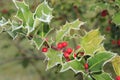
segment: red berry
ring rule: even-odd
[[[58,49],[62,49],[63,48],[62,43],[58,43],[57,46]]]
[[[88,69],[89,66],[88,63],[85,63],[84,66],[85,69]]]
[[[70,48],[67,48],[66,50],[67,54],[68,52],[70,55],[73,50]]]
[[[76,52],[75,54],[74,52],[74,58],[78,57],[77,56]]]
[[[69,58],[69,54],[70,53],[64,52],[64,54],[63,54],[65,58]]]
[[[4,9],[2,11],[3,14],[7,14],[8,12],[8,10]]]
[[[109,25],[107,28],[106,26],[106,31],[110,31],[111,29],[111,27]]]
[[[120,76],[118,76],[117,75],[116,80],[120,80]]]
[[[62,46],[65,47],[69,44],[66,42],[62,42]]]
[[[79,45],[75,47],[77,48],[75,49],[78,49],[82,46]]]
[[[113,39],[111,43],[114,45],[116,44],[116,41],[114,40]]]
[[[101,16],[104,17],[108,15],[108,11],[106,10],[104,10],[101,12]]]
[[[44,47],[43,49],[42,47],[42,52],[47,52],[48,50],[48,48]]]
[[[118,40],[117,43],[120,47],[120,40]]]

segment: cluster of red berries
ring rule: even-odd
[[[66,60],[66,61],[70,61],[70,59],[71,53],[72,55],[72,57],[75,58],[77,57],[77,53],[75,53],[72,54],[73,51],[73,49],[69,47],[67,47],[68,45],[69,44],[65,41],[61,42],[60,42],[55,46],[51,46],[51,48],[58,51],[62,51],[63,53],[63,55]],[[48,48],[47,47],[43,47],[42,49],[42,53],[43,51],[44,53],[48,51]],[[80,52],[80,55],[83,56],[84,54],[84,52]],[[76,45],[76,50],[80,48],[79,44],[77,47]]]
[[[120,46],[120,39],[118,40],[112,40],[112,42],[110,42],[114,45],[116,45]]]
[[[67,42],[61,42],[57,44],[57,48],[60,50],[62,50],[64,58],[67,60],[65,61],[70,61],[70,56],[73,51],[73,49],[71,48],[65,48],[69,45],[68,44]]]
[[[117,75],[116,80],[120,80],[120,76],[118,76]]]
[[[63,43],[59,43],[58,42],[57,47],[53,47],[53,46],[51,47],[57,50],[62,50],[64,48],[68,45],[67,42],[61,42]],[[47,47],[43,47],[42,50],[42,52],[47,52],[48,50],[48,48]]]
[[[68,43],[64,41],[64,42],[61,42],[57,44],[57,46],[55,47],[53,46],[51,48],[58,51],[62,51],[63,52],[63,55],[66,61],[69,62],[71,59],[70,59],[71,53],[73,58],[76,58],[78,54],[77,54],[73,52],[73,49],[72,48],[67,47],[68,46]],[[47,47],[44,47],[42,48],[42,52],[47,52],[48,51],[48,48]],[[88,63],[86,63],[84,65],[85,70],[88,70],[88,68],[89,66],[88,66]],[[84,55],[84,52],[79,52],[82,57]],[[80,49],[80,46],[78,45],[78,46],[76,46],[76,50]],[[73,53],[73,54],[72,53]]]

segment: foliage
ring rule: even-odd
[[[89,30],[91,31],[87,31],[84,29],[86,22],[83,22],[85,19],[87,22],[87,17],[84,17],[85,15],[76,15],[80,18],[82,16],[83,16],[83,21],[81,21],[77,19],[73,21],[66,21],[65,25],[56,28],[55,26],[51,27],[53,15],[52,14],[54,10],[50,8],[46,0],[40,4],[38,6],[34,12],[31,11],[29,6],[24,2],[26,1],[19,1],[13,0],[14,3],[18,11],[15,17],[15,20],[10,20],[12,19],[7,20],[4,18],[1,19],[0,24],[0,32],[6,31],[13,39],[17,39],[18,35],[22,35],[26,37],[35,45],[37,49],[47,49],[49,50],[43,51],[41,51],[45,54],[47,62],[47,70],[56,66],[61,66],[60,72],[63,72],[72,69],[76,74],[81,73],[83,74],[83,80],[102,80],[100,79],[107,80],[113,80],[113,79],[109,74],[104,71],[103,70],[104,64],[112,60],[113,57],[116,56],[115,53],[107,51],[104,47],[103,45],[103,41],[105,38],[105,36],[102,36],[100,32],[104,28]],[[119,6],[119,0],[113,1],[107,1],[101,0],[103,1],[92,1],[97,4],[90,6],[90,11],[96,11],[99,7],[101,11],[94,16],[91,20],[97,16],[98,20],[97,25],[95,23],[95,27],[98,27],[99,23],[106,20],[103,19],[108,15],[108,18],[112,22],[108,24],[112,27],[107,27],[106,30],[109,31],[114,32],[114,30],[112,31],[111,29],[114,26],[119,27],[120,22],[119,18],[120,16],[119,12],[116,11],[120,9],[117,9],[113,11],[115,12],[111,13],[110,14],[111,8],[114,9],[113,7],[115,6]],[[116,66],[116,57],[113,61],[113,66],[115,69],[116,74],[119,76],[119,72],[116,71],[120,69]],[[74,9],[77,13],[75,14],[78,14],[78,10],[79,11],[77,6],[75,6],[79,4],[75,4]],[[26,59],[26,61],[22,63],[28,63],[23,65],[25,68],[28,64],[29,60],[27,61]],[[63,46],[63,42],[61,41],[65,41],[65,42],[70,45]],[[116,38],[115,36],[113,35],[117,33],[112,33],[113,37],[111,37],[112,39]],[[119,40],[118,41],[116,45],[120,46],[120,44]],[[79,34],[79,32],[85,33],[83,35]],[[85,11],[81,10],[82,14],[87,11]],[[77,50],[76,47],[78,45],[80,46]],[[117,38],[118,40],[119,38],[119,36],[117,34]],[[90,21],[88,21],[88,25],[90,24]],[[110,15],[111,18],[109,18]],[[78,6],[81,7],[83,6]]]

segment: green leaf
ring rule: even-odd
[[[109,5],[108,3],[104,3],[101,2],[94,4],[90,6],[90,10],[94,11],[95,10],[99,10],[97,9],[101,10],[106,9],[110,6]]]
[[[43,45],[44,41],[41,37],[36,38],[38,37],[35,38],[35,36],[32,40],[35,44],[38,50],[39,50],[42,45]]]
[[[7,31],[7,32],[13,39],[14,40],[18,35],[19,34],[15,31],[9,31],[11,30]]]
[[[24,27],[28,29],[28,34],[34,30],[33,26],[34,22],[34,16],[32,12],[30,11],[29,7],[24,1],[20,2],[20,1],[13,0],[13,1],[18,9],[18,11],[16,15],[17,18],[23,21],[23,25],[26,26]]]
[[[0,33],[4,30],[9,30],[11,27],[7,24],[10,24],[10,20],[7,21],[3,16],[2,19],[0,21]]]
[[[40,27],[39,25],[34,34],[34,36],[32,40],[35,44],[38,49],[40,49],[44,42],[45,42],[47,35],[49,35],[49,33],[50,33],[52,29],[49,28],[48,24],[42,23],[41,22]]]
[[[80,27],[80,26],[84,24],[84,22],[82,22],[77,19],[78,20],[74,20],[76,21],[70,23],[66,22],[65,26],[64,24],[63,27],[59,30],[57,31],[56,36],[56,42],[58,42],[63,39],[64,36],[66,36],[66,34],[69,34],[71,29],[76,29],[77,31]]]
[[[52,30],[48,27],[50,26],[44,23],[41,23],[40,29],[39,29],[37,34],[43,38],[47,37],[46,36],[49,32],[50,31]]]
[[[99,74],[94,75],[92,76],[96,79],[94,80],[113,80],[111,76],[107,73],[103,72],[105,73]]]
[[[118,75],[119,77],[120,73],[120,56],[117,56],[112,59],[112,63],[114,70],[117,76]]]
[[[105,51],[103,52],[99,52],[97,53],[92,57],[88,59],[89,66],[89,70],[92,72],[98,72],[102,70],[104,64],[110,60],[112,60],[110,59],[114,57],[114,54],[110,52]]]
[[[84,47],[85,53],[85,54],[89,55],[93,55],[101,46],[101,42],[104,40],[104,36],[101,36],[101,35],[98,29],[94,30],[92,30],[86,34],[86,35],[82,37],[80,44],[83,49]]]
[[[9,24],[11,24],[12,30],[13,31],[17,30],[24,27],[22,26],[24,25],[20,25],[18,22],[14,21],[13,21]]]
[[[83,80],[93,80],[90,75],[86,74],[83,74]]]
[[[112,23],[113,21],[116,25],[120,25],[120,12],[119,12],[115,14],[114,15],[112,18]]]
[[[51,19],[53,18],[52,13],[52,11],[53,9],[49,7],[48,2],[47,4],[46,0],[44,0],[44,2],[39,5],[38,6],[35,12],[36,17],[41,21],[43,22],[50,23]]]
[[[7,21],[3,16],[2,19],[0,21],[0,27],[1,27],[9,23],[9,21]]]
[[[62,63],[62,67],[61,72],[68,71],[66,70],[72,69],[76,74],[80,72],[82,72],[83,74],[84,68],[84,61],[82,59],[80,60],[75,59],[75,60],[70,61],[63,64]]]
[[[115,4],[117,4],[120,8],[120,0],[115,0]]]
[[[62,53],[60,51],[52,50],[54,49],[49,49],[47,53],[45,53],[46,56],[48,61],[47,68],[48,69],[49,69],[57,65],[62,63]]]

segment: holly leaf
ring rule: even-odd
[[[3,30],[7,30],[11,28],[12,27],[6,25],[10,24],[10,20],[6,20],[3,16],[2,19],[0,21],[0,34]]]
[[[61,29],[56,32],[56,42],[58,42],[63,39],[63,37],[70,33],[70,30],[73,29],[77,30],[81,27],[80,26],[84,24],[84,22],[82,22],[77,19],[78,20],[74,20],[76,21],[70,23],[66,22],[65,26],[64,24],[63,27]]]
[[[106,51],[103,45],[103,43],[96,51],[98,52],[105,51]]]
[[[120,25],[120,12],[119,12],[115,14],[114,14],[112,18],[112,22],[116,23],[114,24]]]
[[[115,5],[116,3],[119,7],[120,5],[120,0],[115,0]]]
[[[51,30],[49,27],[49,25],[44,23],[41,23],[40,29],[38,31],[37,35],[42,36],[40,37],[45,38],[47,35]]]
[[[93,80],[90,75],[86,74],[83,74],[83,80]]]
[[[119,77],[120,73],[120,56],[117,56],[112,59],[112,64],[115,72]]]
[[[106,9],[109,7],[109,4],[107,3],[104,4],[101,2],[94,4],[90,6],[90,10],[94,11],[99,9],[99,10],[103,9],[101,10]]]
[[[101,46],[103,39],[104,41],[104,36],[101,36],[101,35],[98,29],[94,30],[93,30],[89,32],[84,36],[82,38],[80,44],[83,49],[84,47],[85,54],[89,55],[93,55]]]
[[[102,74],[97,74],[93,75],[94,79],[97,80],[113,80],[113,78],[107,73],[103,72]]]
[[[103,52],[99,52],[97,53],[92,57],[88,59],[89,66],[89,70],[92,72],[97,72],[101,71],[103,66],[104,66],[104,64],[110,60],[112,60],[110,59],[114,57],[114,54],[110,52],[105,51]]]
[[[13,21],[9,24],[11,24],[12,30],[13,31],[17,30],[24,27],[22,26],[24,25],[20,25],[18,22],[14,21]]]
[[[48,2],[47,4],[46,0],[44,0],[44,2],[39,5],[38,6],[36,9],[35,14],[37,18],[41,21],[46,23],[50,23],[51,19],[53,18],[52,13],[52,11],[53,9],[49,7]]]
[[[58,51],[51,49],[49,49],[47,53],[45,53],[46,56],[48,61],[47,66],[47,70],[57,65],[62,63],[62,53]]]
[[[37,28],[34,34],[34,36],[32,40],[35,44],[38,49],[40,49],[43,44],[46,40],[47,35],[48,36],[52,29],[49,28],[48,24],[42,23],[41,23],[39,27],[38,26],[38,30]]]
[[[11,30],[7,31],[7,32],[13,39],[14,40],[18,35],[19,34],[15,31],[9,31]]]
[[[16,16],[18,19],[22,20],[23,24],[25,27],[26,28],[28,29],[28,34],[34,30],[33,26],[34,22],[34,16],[32,12],[30,11],[29,6],[23,1],[25,0],[21,1],[23,2],[14,0],[13,1],[15,4],[18,10]]]
[[[82,59],[80,60],[75,59],[75,60],[70,61],[63,64],[62,63],[62,67],[61,72],[68,71],[66,70],[72,69],[76,74],[80,72],[82,72],[83,74],[84,68],[84,61]]]
[[[2,19],[0,21],[0,27],[1,27],[9,23],[9,21],[7,21],[3,16]]]
[[[41,46],[42,46],[45,41],[40,37],[36,38],[38,37],[35,38],[35,36],[32,40],[35,44],[35,45],[37,48],[39,50]]]

